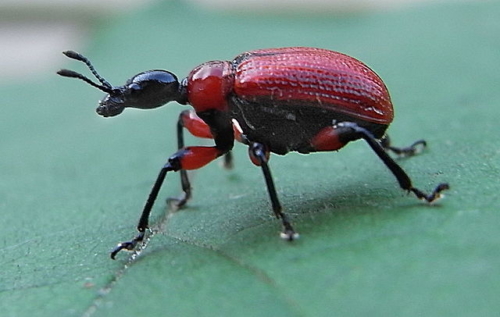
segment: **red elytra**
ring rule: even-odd
[[[393,118],[393,109],[388,90],[378,75],[362,62],[344,54],[323,49],[298,47],[300,48],[288,48],[259,50],[240,55],[236,60],[241,60],[235,68],[234,93],[249,100],[278,101],[284,104],[297,101],[309,107],[318,107],[356,117],[371,122],[382,124],[389,124]]]
[[[388,90],[379,76],[363,63],[345,54],[323,49],[303,47],[289,47],[249,51],[239,55],[233,61],[211,61],[195,67],[186,78],[179,82],[176,76],[170,72],[161,70],[146,71],[132,77],[122,86],[114,87],[97,73],[88,59],[72,50],[63,53],[69,57],[84,62],[101,83],[96,83],[81,74],[68,70],[57,72],[62,76],[80,79],[108,93],[99,103],[97,113],[105,117],[118,115],[126,108],[152,109],[173,101],[183,104],[190,104],[194,110],[185,110],[180,114],[177,129],[178,151],[172,155],[161,169],[144,208],[137,227],[139,233],[134,239],[119,244],[110,254],[113,259],[120,250],[134,250],[139,242],[144,240],[149,224],[149,216],[155,200],[168,172],[180,171],[183,195],[176,200],[178,207],[183,206],[191,196],[191,187],[186,170],[199,168],[224,155],[226,166],[231,166],[231,152],[235,140],[248,145],[250,160],[262,168],[273,211],[283,226],[282,237],[290,241],[298,236],[281,207],[268,164],[270,153],[283,154],[293,151],[303,153],[338,150],[351,141],[363,139],[394,175],[402,189],[414,193],[417,198],[430,202],[437,200],[443,190],[450,188],[447,183],[439,184],[429,195],[414,187],[407,173],[388,155],[387,151],[406,156],[413,155],[426,145],[425,141],[420,140],[405,148],[393,147],[384,133],[393,119],[394,113]],[[184,146],[183,129],[198,137],[214,139],[215,146]]]

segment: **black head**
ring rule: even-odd
[[[65,77],[76,78],[80,79],[101,90],[108,93],[99,103],[96,112],[100,115],[105,117],[119,115],[126,107],[145,109],[150,109],[162,106],[170,101],[181,101],[185,100],[185,90],[180,85],[176,76],[168,71],[158,70],[153,70],[140,73],[134,76],[130,79],[122,86],[114,87],[97,73],[93,66],[87,58],[82,55],[72,51],[65,51],[64,54],[68,57],[85,63],[90,70],[100,83],[96,83],[79,73],[65,69],[59,71],[58,74]]]

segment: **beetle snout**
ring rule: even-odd
[[[96,107],[96,112],[100,115],[104,117],[110,117],[115,116],[123,112],[124,108],[125,108],[121,102],[115,100],[112,96],[108,95],[101,100],[100,100],[97,109]]]

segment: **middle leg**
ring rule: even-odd
[[[295,232],[286,214],[283,213],[281,204],[278,198],[271,172],[269,168],[268,163],[269,152],[266,150],[264,145],[259,143],[254,142],[249,145],[249,151],[250,157],[253,163],[261,167],[263,172],[267,188],[270,198],[272,206],[273,211],[276,217],[282,221],[283,229],[282,233],[279,235],[284,239],[290,241],[297,239],[299,236],[299,234]]]

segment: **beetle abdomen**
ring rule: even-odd
[[[233,62],[233,67],[235,72],[234,93],[241,98],[253,102],[261,102],[278,106],[295,105],[302,105],[306,107],[317,107],[340,113],[370,122],[387,125],[393,121],[393,108],[387,88],[379,76],[363,63],[351,57],[340,53],[322,49],[299,47],[257,50],[238,55]]]
[[[316,107],[305,107],[302,105],[293,105],[291,104],[286,107],[281,107],[264,102],[253,102],[243,99],[236,95],[232,95],[229,100],[231,112],[231,116],[237,121],[247,139],[252,142],[257,142],[266,145],[269,151],[283,155],[291,151],[296,151],[302,153],[309,153],[317,150],[310,142],[322,129],[328,126],[332,126],[333,122],[353,122],[370,131],[377,139],[383,136],[388,125],[374,123],[362,120],[358,118],[322,108]]]

